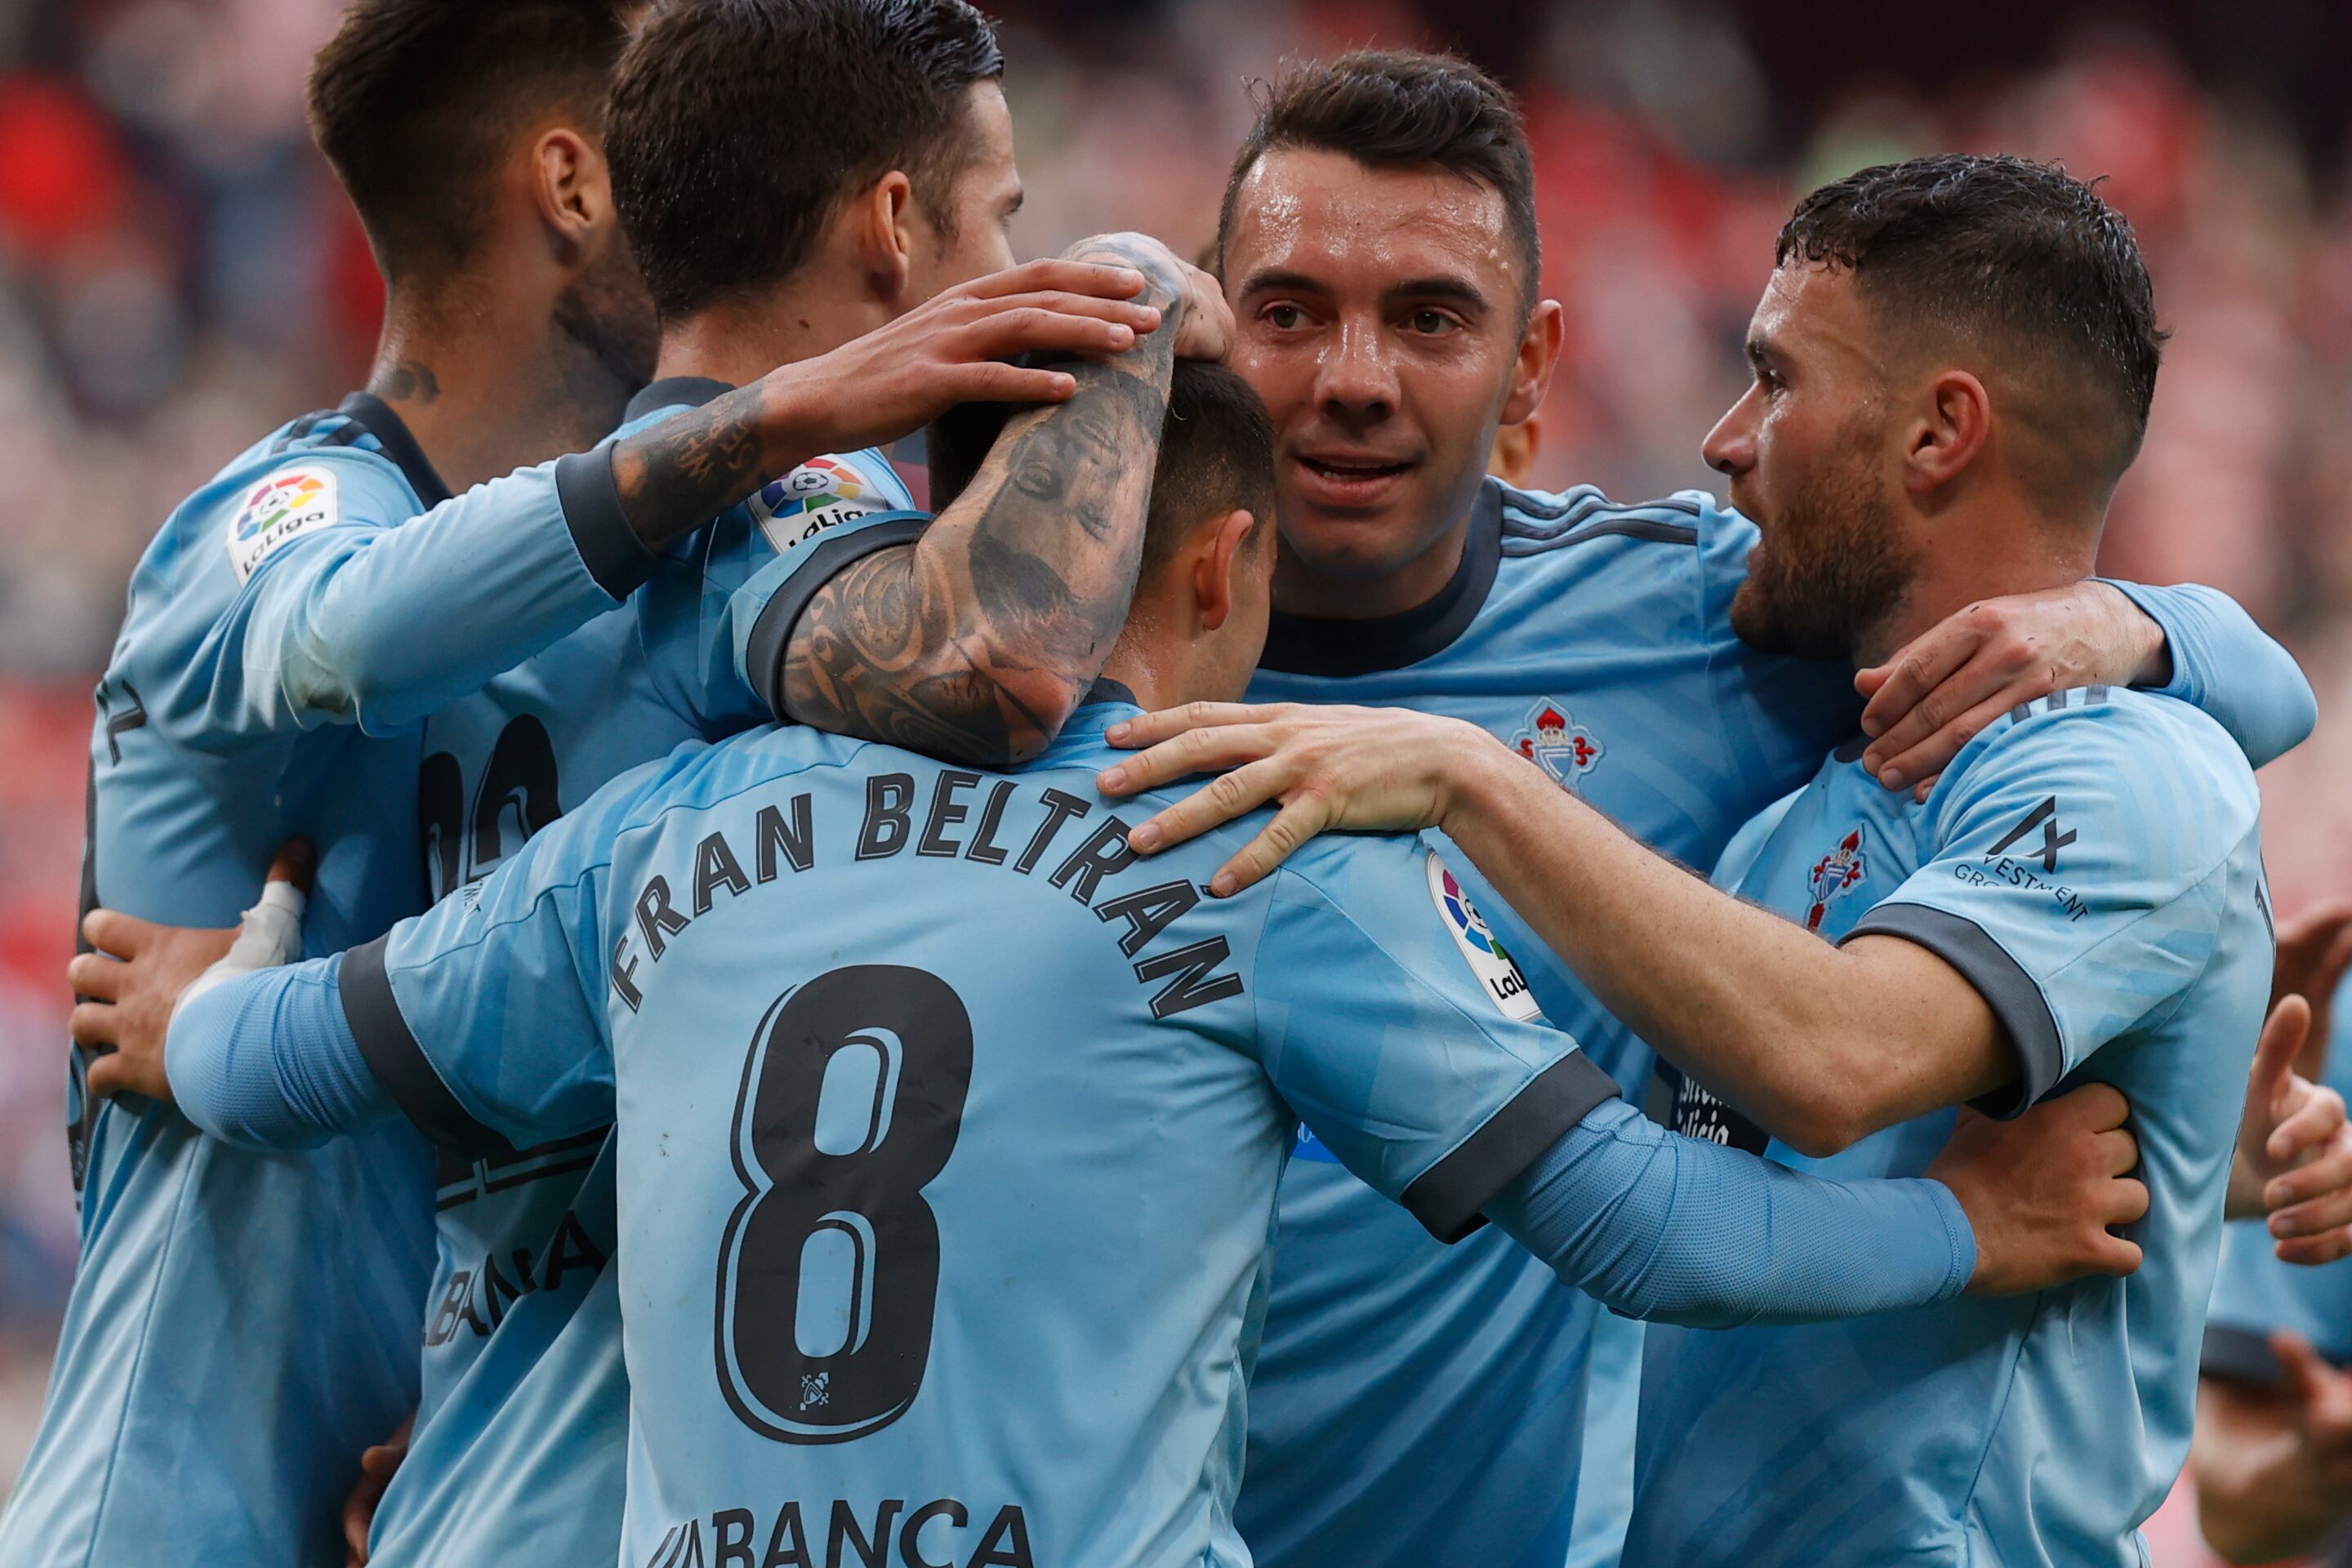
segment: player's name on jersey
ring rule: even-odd
[[[772,1510],[729,1508],[672,1525],[648,1561],[648,1568],[1034,1568],[1025,1515],[1018,1505],[1005,1504],[990,1512],[955,1499],[943,1498],[922,1502],[889,1498],[860,1509],[844,1499],[824,1504],[788,1500]]]
[[[633,1013],[640,1007],[647,974],[720,900],[745,896],[789,871],[806,872],[828,854],[852,865],[910,855],[990,866],[1026,879],[1043,870],[1045,884],[1093,910],[1141,984],[1158,986],[1149,1005],[1161,1019],[1244,991],[1224,936],[1214,936],[1144,952],[1204,897],[1197,884],[1180,879],[1130,890],[1104,886],[1132,868],[1137,858],[1126,842],[1131,826],[1112,815],[1093,820],[1093,804],[1067,792],[1025,780],[995,779],[982,796],[981,773],[943,769],[922,802],[914,775],[893,772],[867,777],[862,811],[853,821],[818,823],[811,792],[761,807],[748,830],[713,830],[693,847],[690,861],[648,874],[632,896],[635,931],[619,941],[609,973],[614,992]]]

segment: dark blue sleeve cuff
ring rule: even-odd
[[[744,674],[779,722],[793,722],[783,706],[782,666],[797,620],[818,591],[855,562],[883,550],[915,542],[932,521],[929,513],[910,512],[887,515],[835,531],[800,547],[809,552],[754,617],[745,644]]]
[[[566,455],[556,462],[554,479],[560,504],[578,552],[594,581],[616,602],[624,601],[653,574],[660,558],[646,548],[628,523],[612,472],[612,443],[588,452]]]
[[[450,1091],[414,1037],[400,1010],[385,968],[385,937],[352,949],[345,954],[339,985],[346,1020],[371,1072],[427,1142],[472,1159],[509,1156],[518,1152],[509,1141],[471,1116]]]

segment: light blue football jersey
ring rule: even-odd
[[[1630,1492],[1640,1323],[1608,1319],[1507,1237],[1488,1230],[1443,1247],[1378,1193],[1354,1179],[1309,1132],[1282,1178],[1283,1230],[1251,1410],[1250,1462],[1236,1516],[1260,1563],[1274,1568],[1557,1568],[1612,1562]],[[1861,710],[1847,668],[1758,655],[1730,631],[1729,610],[1757,531],[1699,491],[1621,507],[1589,486],[1549,496],[1487,482],[1474,505],[1463,563],[1444,591],[1414,611],[1379,621],[1326,622],[1276,615],[1251,699],[1404,706],[1478,722],[1654,847],[1706,867],[1748,818],[1808,777]],[[2264,761],[2307,735],[2316,710],[2294,662],[2221,595],[2117,584],[2166,629],[2175,657],[2172,691],[2207,704]],[[746,681],[772,695],[791,626],[818,584],[857,557],[911,539],[920,522],[893,516],[849,523],[813,552],[776,562],[743,589],[734,626]],[[1531,934],[1461,856],[1452,863],[1520,965],[1534,1001],[1637,1098],[1650,1083],[1654,1058]],[[1602,1496],[1580,1504],[1578,1480],[1589,1414]],[[1599,1334],[1609,1381],[1586,1397],[1588,1357]]]
[[[1461,1234],[1498,1190],[1616,1088],[1559,1032],[1514,1016],[1488,987],[1508,966],[1481,944],[1433,853],[1413,839],[1328,840],[1237,899],[1207,900],[1199,883],[1240,840],[1230,831],[1144,862],[1123,841],[1150,803],[1108,809],[1092,789],[1106,723],[1133,710],[1094,704],[1035,764],[999,776],[804,731],[772,730],[674,754],[545,831],[505,875],[349,956],[340,982],[351,1026],[379,1080],[426,1125],[469,1121],[521,1147],[580,1134],[618,1113],[619,1286],[632,1390],[625,1562],[1244,1564],[1228,1514],[1241,1464],[1245,1384],[1276,1177],[1300,1115],[1368,1182],[1442,1237]]]
[[[2272,1333],[2286,1329],[2305,1337],[2321,1355],[2340,1366],[2352,1366],[2352,1259],[2314,1268],[2280,1262],[2265,1222],[2255,1218],[2226,1226],[2220,1266],[2203,1344],[2202,1373],[2265,1386],[2276,1383],[2284,1373],[2267,1343]],[[2352,979],[2336,991],[2324,1082],[2352,1098]]]
[[[616,1294],[604,1275],[615,1248],[612,1153],[602,1128],[528,1148],[475,1142],[467,1128],[433,1127],[441,1152],[437,1262],[425,1328],[423,1387],[409,1457],[384,1492],[371,1535],[372,1561],[383,1565],[532,1559],[570,1563],[610,1558],[619,1536],[628,1409]],[[532,836],[614,777],[691,739],[718,739],[766,718],[765,705],[737,677],[728,618],[730,595],[758,569],[844,519],[907,510],[911,499],[879,451],[815,458],[663,552],[636,594],[473,692],[440,707],[425,723],[417,808],[432,894],[471,900],[478,884]],[[635,397],[616,439],[730,390],[714,380],[677,378],[654,384]]]
[[[2018,1048],[2022,1076],[1983,1108],[2004,1114],[2088,1081],[2111,1082],[2129,1098],[2151,1212],[2126,1232],[2146,1255],[2128,1279],[2091,1279],[2027,1298],[1975,1299],[1832,1326],[1648,1334],[1635,1509],[1624,1556],[1629,1568],[1874,1564],[2145,1564],[2137,1528],[2167,1495],[2189,1447],[2200,1341],[2248,1068],[2268,996],[2273,949],[2260,856],[2258,797],[2248,763],[2217,723],[2175,700],[2094,687],[2054,695],[1999,720],[1961,752],[1924,805],[1880,788],[1859,765],[1860,742],[1835,752],[1812,782],[1743,830],[1717,868],[1718,884],[1840,942],[1869,932],[1909,939],[1953,963],[1991,1005]],[[1936,1156],[1954,1122],[1948,1110],[1885,1130],[1829,1160],[1804,1160],[1687,1081],[1676,1098],[1678,1130],[1758,1149],[1786,1164],[1835,1177],[1917,1174]]]

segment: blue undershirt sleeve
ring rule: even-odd
[[[1664,1130],[1618,1099],[1599,1104],[1486,1207],[1487,1217],[1575,1285],[1622,1314],[1702,1329],[1811,1321],[1932,1305],[1959,1294],[1976,1269],[1974,1232],[1953,1194],[1940,1183],[1921,1179],[1831,1182]]]
[[[371,1071],[348,1023],[340,994],[341,954],[330,959],[264,970],[222,984],[188,1001],[172,1022],[166,1046],[166,1070],[180,1110],[199,1127],[236,1147],[258,1150],[308,1149],[399,1117],[401,1110]]]

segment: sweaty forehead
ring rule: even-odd
[[[1885,356],[1885,332],[1869,310],[1849,269],[1793,261],[1777,268],[1769,279],[1751,320],[1750,342],[1784,359],[1822,359],[1873,367],[1881,363]]]
[[[1510,300],[1522,285],[1522,264],[1509,235],[1504,200],[1492,187],[1438,169],[1370,169],[1344,154],[1320,150],[1269,151],[1246,174],[1236,196],[1223,261],[1229,285],[1244,288],[1255,274],[1272,271],[1301,275],[1335,292],[1378,291],[1402,280],[1452,277],[1473,282],[1498,301]]]

